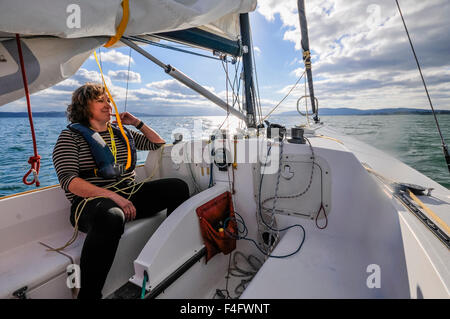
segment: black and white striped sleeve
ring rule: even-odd
[[[150,141],[146,138],[144,134],[131,130],[130,130],[135,142],[135,146],[137,150],[155,150],[162,146],[164,144],[162,143],[154,143]]]
[[[63,130],[60,135],[56,143],[55,147],[53,151],[53,161],[57,176],[61,186],[64,190],[69,191],[68,187],[70,183],[74,178],[79,176],[79,148],[75,139],[72,134],[69,130]]]

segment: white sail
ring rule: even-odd
[[[26,0],[7,1],[1,0],[0,6],[0,106],[22,97],[24,94],[16,43],[15,34],[22,36],[22,46],[29,87],[31,93],[50,87],[73,75],[88,57],[93,50],[102,45],[112,36],[116,35],[116,30],[122,19],[123,11],[121,0],[98,1],[48,0],[36,0],[31,2]],[[177,0],[146,0],[144,1],[129,1],[129,19],[123,35],[140,35],[180,30],[198,27],[231,40],[237,40],[239,33],[239,14],[252,11],[256,8],[256,0]]]
[[[112,36],[116,34],[116,28],[122,18],[123,9],[120,0],[95,1],[83,0],[36,0],[32,1],[24,0],[7,1],[1,0],[0,31],[28,35],[47,35],[65,38],[76,38],[96,36]],[[237,14],[253,11],[256,6],[256,0],[229,0],[225,1],[217,0],[143,0],[139,1],[129,1],[129,11],[130,17],[124,35],[136,35],[163,32],[186,29],[194,27],[206,26],[210,29],[227,36],[232,39],[237,37],[239,29],[236,19]]]

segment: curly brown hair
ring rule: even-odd
[[[91,115],[88,105],[88,102],[94,100],[98,98],[106,93],[105,89],[103,85],[99,83],[88,82],[74,91],[72,95],[72,99],[71,103],[68,107],[66,113],[68,120],[73,123],[79,123],[88,126],[89,124],[89,119]]]

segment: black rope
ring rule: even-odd
[[[430,106],[434,117],[439,134],[442,142],[442,146],[447,165],[447,166],[450,173],[450,157],[448,152],[448,148],[444,140],[435,112],[427,87],[418,59],[407,27],[400,7],[398,0],[396,0],[396,2],[398,9],[400,15],[407,35],[413,54],[420,74],[425,90]]]

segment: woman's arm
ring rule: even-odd
[[[134,219],[136,211],[132,203],[121,196],[113,192],[94,185],[79,177],[79,148],[77,142],[73,137],[71,132],[68,130],[63,130],[60,135],[53,151],[53,160],[56,173],[61,186],[65,190],[84,198],[100,196],[110,198],[121,207],[124,212],[127,219]]]
[[[115,202],[123,211],[127,220],[134,220],[136,216],[136,209],[132,202],[112,191],[96,186],[89,182],[79,177],[74,177],[71,181],[68,186],[68,190],[72,193],[76,195],[84,198],[93,197],[104,197],[109,198]]]

